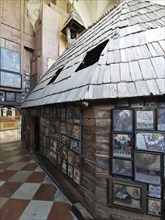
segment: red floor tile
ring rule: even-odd
[[[30,201],[28,200],[23,200],[13,199],[9,199],[3,206],[0,210],[0,219],[3,220],[18,220],[24,210],[27,206]]]
[[[35,170],[38,166],[37,164],[33,163],[28,163],[28,164],[24,166],[21,170],[31,171]]]
[[[54,185],[46,184],[41,184],[41,185],[37,191],[33,198],[33,200],[39,200],[52,201],[54,200],[54,196],[56,191],[57,191],[56,187]]]
[[[71,205],[66,203],[57,203],[53,204],[53,205],[49,214],[47,220],[72,220],[74,219],[71,213],[70,212]]]
[[[3,197],[11,197],[14,192],[20,187],[22,183],[8,182],[4,183],[0,188],[0,195]]]
[[[29,162],[32,158],[29,156],[24,156],[24,157],[17,161],[22,162]]]
[[[18,171],[9,170],[5,170],[1,172],[0,175],[0,180],[5,181],[6,181]]]
[[[46,175],[44,174],[46,173],[40,172],[35,172],[31,174],[26,181],[26,182],[41,183],[44,179]]]

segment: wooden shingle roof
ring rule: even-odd
[[[80,16],[74,7],[73,9],[69,15],[69,16],[64,24],[63,29],[60,31],[65,34],[66,34],[66,30],[67,26],[69,26],[73,25],[81,31],[78,32],[80,32],[85,29],[85,26]]]
[[[125,0],[116,8],[101,19],[77,39],[70,48],[65,51],[43,77],[24,102],[22,108],[57,103],[72,102],[84,100],[109,99],[116,98],[124,98],[155,95],[165,95],[165,6],[159,5],[148,1],[140,0]],[[89,65],[85,68],[78,70],[87,54],[96,47],[107,40],[105,46],[100,55],[98,61]],[[50,81],[53,78],[54,80],[51,84]],[[94,59],[90,56],[91,61]]]

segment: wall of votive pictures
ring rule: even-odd
[[[112,195],[111,204],[138,211],[144,212],[140,204],[144,204],[146,199],[147,214],[157,216],[161,216],[165,197],[165,125],[165,110],[164,106],[159,108],[139,108],[135,109],[127,108],[114,108],[112,111],[112,142],[111,146],[112,158],[112,177],[110,181],[110,185],[113,189],[110,196]],[[146,194],[146,198],[141,195],[144,193]],[[146,192],[144,192],[144,187],[146,187]]]
[[[40,153],[45,156],[56,166],[61,169],[61,170],[78,184],[81,184],[81,175],[82,155],[81,134],[82,116],[80,107],[68,107],[66,108],[43,108],[40,120],[40,130],[41,144]]]

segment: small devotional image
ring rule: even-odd
[[[158,185],[162,184],[161,183],[161,174],[162,170],[161,169],[161,155],[147,152],[135,152],[134,159],[135,157],[135,180],[142,182]]]
[[[136,110],[136,116],[135,114],[136,124],[135,122],[136,126],[136,129],[147,130],[154,130],[155,124],[155,111],[153,110]]]
[[[153,215],[160,216],[161,214],[161,201],[159,200],[153,199],[149,198],[151,199],[148,199],[148,214]]]
[[[120,131],[131,132],[133,129],[133,111],[128,109],[124,110],[113,109],[112,113],[113,117],[113,131]]]
[[[132,135],[130,134],[125,134],[117,133],[115,134],[116,133],[112,134],[112,138],[113,144],[112,143],[113,150],[112,148],[113,154],[113,156],[128,158],[131,158],[132,156]]]
[[[114,186],[114,203],[120,205],[134,208],[139,209],[141,208],[140,200],[141,196],[141,193],[140,188],[123,184],[121,184],[115,183]]]
[[[137,132],[136,135],[136,148],[140,150],[154,151],[157,152],[165,152],[165,131],[164,133],[162,132]]]
[[[125,176],[132,176],[132,162],[131,160],[127,160],[114,158],[112,160],[112,173],[115,174]]]
[[[157,109],[157,117],[158,123],[157,121],[158,125],[158,130],[161,131],[165,131],[165,108],[161,108]]]

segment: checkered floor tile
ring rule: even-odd
[[[0,211],[0,219],[3,220],[55,220],[77,220],[76,216],[71,212],[71,208],[72,204],[70,202],[62,192],[56,185],[49,177],[45,172],[29,154],[21,148],[21,142],[19,141],[14,142],[4,143],[0,145]]]

